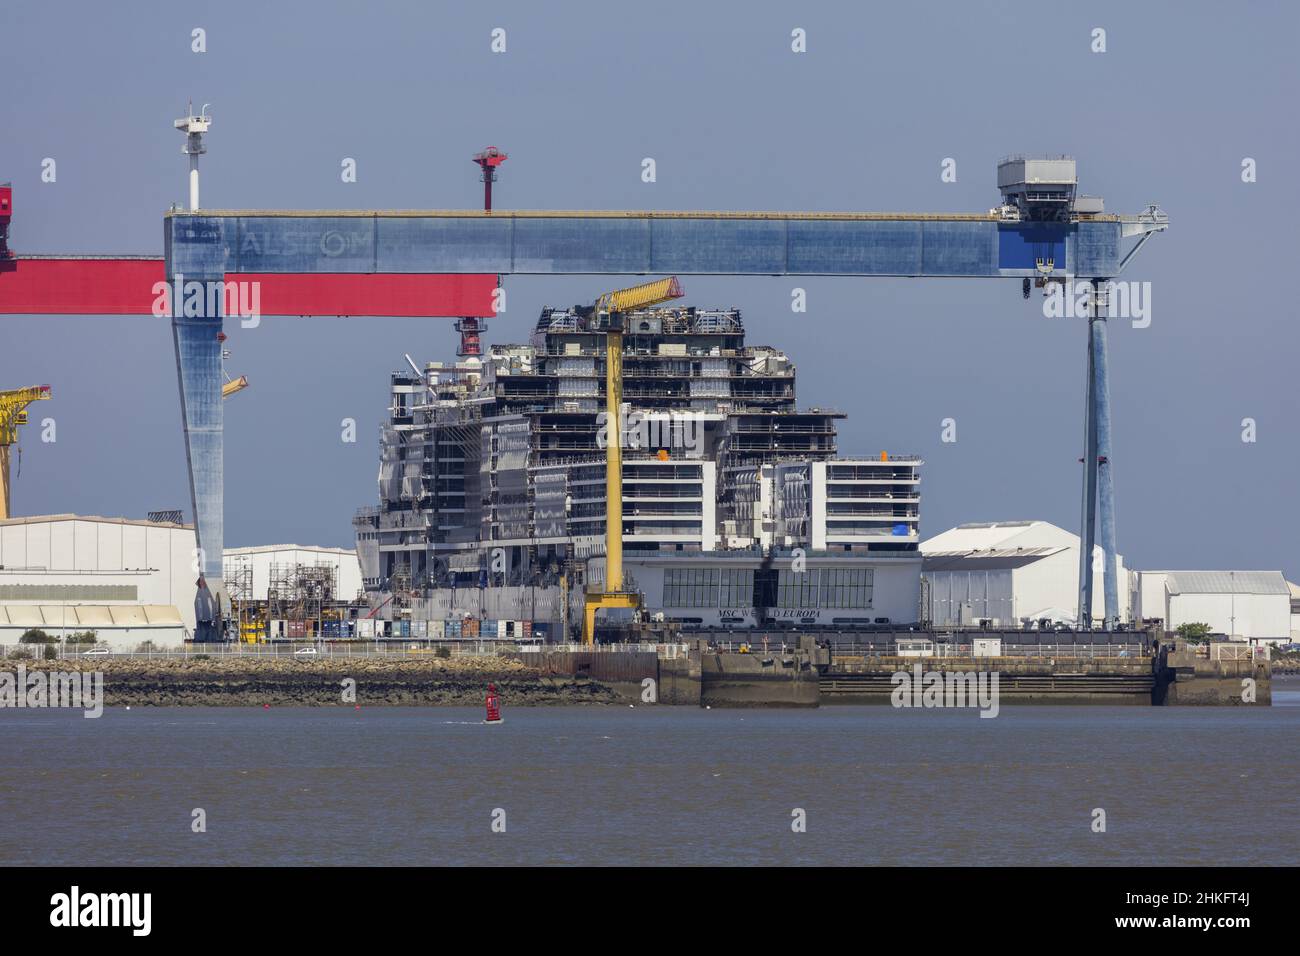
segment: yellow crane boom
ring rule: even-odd
[[[624,317],[626,313],[682,297],[684,293],[677,277],[669,277],[625,289],[605,293],[595,301],[594,312],[598,327],[606,328],[606,572],[603,590],[585,595],[583,641],[587,644],[594,644],[595,620],[597,610],[611,608],[639,608],[640,596],[625,590],[622,563],[622,501],[621,458],[622,436],[620,415],[623,379],[622,370]]]
[[[43,385],[0,391],[0,519],[11,517],[10,506],[11,497],[10,484],[10,448],[18,444],[19,426],[27,424],[27,408],[32,402],[51,399],[50,386]]]
[[[674,276],[603,294],[595,303],[595,312],[624,313],[643,308],[647,308],[663,302],[682,297],[684,293],[678,279]]]

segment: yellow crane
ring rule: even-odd
[[[625,589],[622,564],[622,431],[621,426],[623,337],[627,313],[681,297],[684,293],[677,277],[671,277],[607,293],[598,298],[593,307],[597,327],[606,332],[606,570],[603,590],[586,592],[584,604],[583,643],[594,644],[596,613],[602,609],[638,609],[641,603],[639,593]]]
[[[18,444],[18,428],[28,422],[26,409],[32,402],[51,399],[50,386],[43,385],[0,391],[0,519],[11,517],[10,506],[10,449]]]
[[[225,380],[222,386],[222,398],[225,399],[248,387],[249,383],[247,377],[242,375],[237,378],[232,378],[228,372],[225,371],[223,364],[223,373]],[[231,353],[229,350],[223,349],[222,354],[222,358],[223,362],[231,357]],[[224,340],[224,334],[220,337]]]

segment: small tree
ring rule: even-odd
[[[57,642],[56,638],[52,637],[44,631],[38,628],[33,628],[25,631],[19,639],[19,642],[25,644],[52,644]]]
[[[1203,622],[1188,622],[1178,626],[1176,632],[1181,638],[1190,643],[1200,643],[1206,640],[1211,631],[1210,625]]]
[[[97,636],[96,632],[89,630],[84,631],[75,632],[67,636],[66,641],[69,644],[85,644],[92,645],[97,643]]]

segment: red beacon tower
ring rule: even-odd
[[[508,159],[508,155],[493,145],[476,154],[472,159],[481,169],[484,186],[484,211],[489,215],[492,210],[492,185],[496,181],[497,169]],[[457,321],[455,327],[460,336],[460,346],[457,356],[479,358],[482,354],[481,335],[487,328],[487,323],[480,318],[466,317]]]
[[[8,248],[8,232],[12,214],[12,188],[10,183],[2,183],[0,187],[0,260],[11,259],[13,255]]]
[[[496,180],[496,170],[508,159],[508,155],[494,146],[490,146],[473,157],[472,161],[478,165],[482,172],[482,180],[484,184],[484,211],[488,213],[492,212],[492,185]]]
[[[498,724],[502,722],[500,711],[500,703],[494,683],[488,684],[488,691],[486,699],[486,723],[491,724]]]

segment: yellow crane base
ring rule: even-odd
[[[611,593],[591,593],[585,595],[584,606],[583,644],[594,645],[596,611],[604,609],[629,609],[636,610],[641,607],[640,595],[636,593],[620,592]]]

